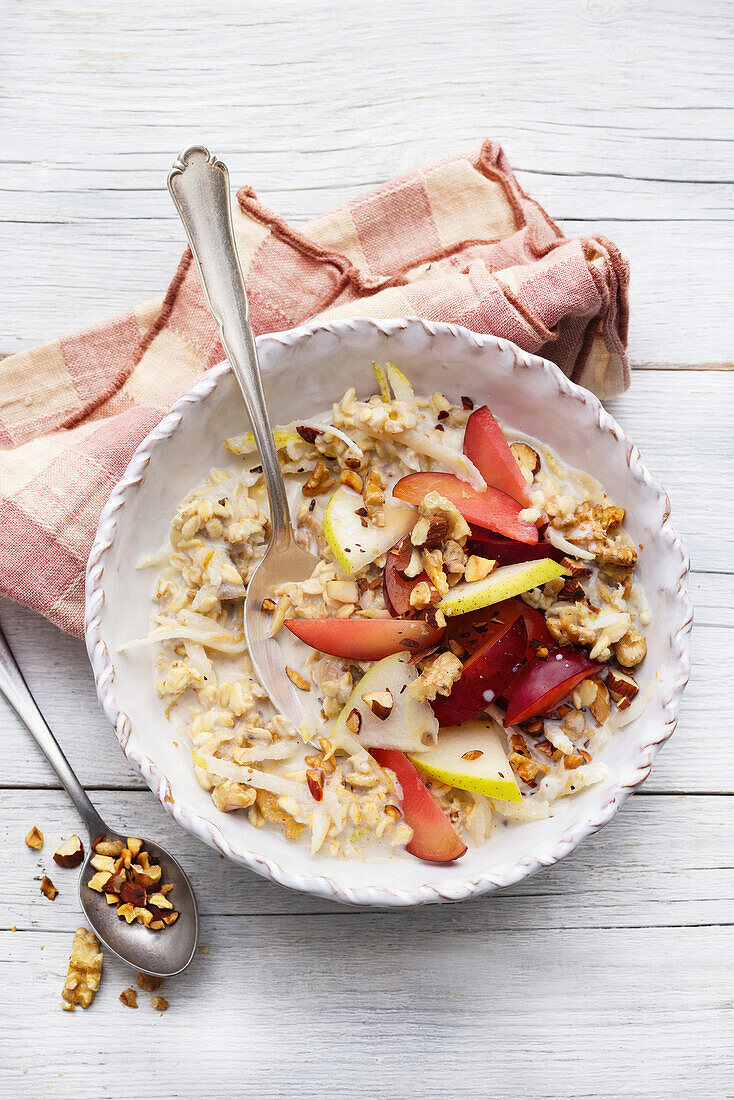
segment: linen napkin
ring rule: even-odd
[[[389,182],[296,230],[262,205],[250,187],[238,190],[234,221],[255,333],[284,330],[312,317],[391,317],[417,315],[504,337],[555,362],[566,375],[605,398],[621,392],[630,384],[626,354],[629,266],[617,247],[602,236],[570,240],[518,183],[500,146],[488,139],[478,151],[452,156]],[[188,249],[164,298],[140,306],[86,330],[10,357],[0,363],[0,592],[44,614],[63,629],[79,636],[83,631],[84,570],[102,506],[141,441],[177,399],[224,356]]]

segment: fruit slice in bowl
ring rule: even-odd
[[[505,726],[513,725],[535,716],[546,714],[568,697],[581,681],[600,672],[604,666],[590,658],[586,652],[578,647],[569,646],[548,649],[546,654],[536,655],[529,660],[515,681],[508,703]]]
[[[351,618],[347,619],[329,618],[320,619],[294,618],[285,620],[285,626],[303,642],[322,653],[357,661],[367,660],[376,661],[399,652],[417,653],[434,645],[439,641],[444,631],[443,627],[436,627],[423,620]]]
[[[537,527],[518,518],[523,507],[506,493],[491,487],[481,490],[474,489],[470,484],[449,473],[427,472],[409,474],[398,481],[393,488],[393,497],[418,506],[428,493],[435,491],[453,503],[467,522],[527,544],[534,545],[538,540]]]
[[[323,520],[324,535],[339,565],[348,576],[356,573],[389,549],[412,529],[418,514],[414,508],[398,500],[387,500],[384,507],[384,526],[378,526],[362,523],[366,516],[362,496],[344,484],[333,493],[325,509]]]
[[[468,721],[484,711],[501,696],[511,678],[518,672],[525,657],[527,642],[527,633],[522,616],[518,613],[514,619],[498,634],[493,637],[464,663],[460,678],[453,686],[449,696],[437,696],[432,705],[440,726],[453,726]]]
[[[409,853],[424,861],[440,863],[447,863],[458,859],[467,851],[467,847],[458,835],[449,819],[431,795],[412,761],[401,751],[385,749],[373,749],[372,754],[382,767],[390,770],[395,774],[400,788],[402,809],[404,820],[413,830],[413,837],[405,847]]]
[[[500,427],[489,409],[486,405],[472,411],[466,426],[464,444],[464,452],[477,468],[488,485],[500,490],[517,501],[524,507],[530,506],[532,500],[530,488],[510,447]]]
[[[451,588],[441,601],[439,607],[446,616],[454,616],[474,611],[480,608],[500,602],[544,584],[564,574],[564,569],[550,558],[544,558],[539,560],[508,565],[497,569],[484,579],[476,581],[461,582]]]
[[[422,774],[454,787],[505,801],[520,802],[522,798],[502,741],[500,727],[490,717],[440,729],[437,745],[425,752],[409,754],[409,758]]]

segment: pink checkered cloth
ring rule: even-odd
[[[257,333],[288,329],[310,317],[391,317],[417,315],[504,337],[555,362],[568,376],[605,398],[623,391],[630,382],[626,355],[628,266],[618,249],[602,236],[570,240],[520,187],[500,146],[488,140],[478,152],[453,156],[388,183],[295,231],[263,206],[249,187],[238,191],[235,229],[250,299],[252,324]],[[148,303],[80,333],[5,359],[0,366],[0,592],[39,611],[64,630],[80,636],[83,628],[84,571],[101,508],[141,441],[178,397],[224,356],[188,250],[164,299]]]

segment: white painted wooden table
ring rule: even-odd
[[[164,290],[182,248],[182,233],[164,188],[165,173],[179,147],[201,138],[228,159],[234,181],[253,184],[265,202],[295,221],[311,217],[402,170],[490,135],[501,139],[523,183],[571,233],[602,230],[629,252],[632,268],[632,390],[611,405],[671,494],[676,524],[693,557],[694,662],[679,729],[646,784],[611,824],[562,864],[503,894],[456,906],[405,912],[356,911],[293,894],[234,867],[178,829],[125,762],[97,705],[83,646],[17,606],[4,604],[0,615],[28,679],[100,810],[163,839],[192,873],[201,904],[203,953],[183,977],[167,982],[168,1013],[156,1015],[144,994],[135,1013],[116,999],[131,975],[107,958],[101,991],[89,1012],[61,1013],[57,1003],[78,914],[72,875],[55,874],[61,893],[51,905],[37,887],[58,838],[76,827],[75,815],[34,745],[5,706],[0,706],[3,766],[0,881],[1,1097],[438,1097],[725,1097],[734,1095],[734,860],[732,506],[732,183],[734,172],[731,4],[712,0],[669,2],[403,0],[389,3],[167,0],[107,5],[96,0],[6,0],[2,5],[0,208],[2,231],[0,353],[9,353],[99,319]],[[22,842],[33,822],[47,835],[41,859]]]

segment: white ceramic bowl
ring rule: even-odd
[[[142,443],[102,513],[87,572],[86,641],[100,699],[128,759],[180,825],[232,859],[288,887],[358,904],[404,906],[466,897],[512,884],[570,853],[582,839],[606,823],[648,773],[657,750],[675,729],[680,695],[688,679],[691,609],[684,584],[689,562],[669,520],[669,501],[663,489],[643,466],[637,449],[592,395],[569,382],[554,365],[501,340],[456,327],[413,319],[378,321],[361,319],[312,325],[257,340],[267,396],[274,423],[309,416],[329,406],[351,384],[364,396],[375,389],[371,362],[392,361],[404,369],[421,393],[443,392],[456,401],[463,393],[489,405],[504,422],[545,440],[566,462],[599,477],[612,499],[627,508],[626,526],[635,543],[644,544],[639,570],[652,610],[647,659],[640,670],[641,687],[660,669],[661,687],[644,714],[616,735],[600,755],[609,766],[608,779],[556,804],[556,815],[548,820],[495,830],[493,838],[452,865],[436,865],[409,858],[357,862],[311,854],[268,829],[255,830],[243,814],[221,814],[194,777],[187,745],[174,746],[175,733],[153,688],[153,654],[146,648],[119,655],[118,645],[147,632],[151,608],[151,572],[135,570],[138,559],[163,545],[175,506],[214,465],[227,465],[222,439],[245,429],[247,420],[237,386],[225,363],[211,370]]]

